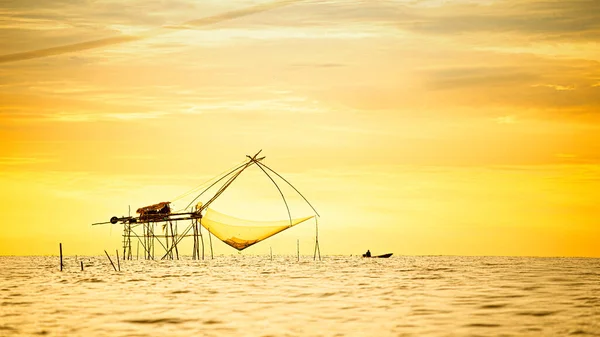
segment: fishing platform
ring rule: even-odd
[[[262,150],[252,156],[246,155],[247,159],[241,164],[221,175],[210,180],[216,180],[200,191],[182,211],[173,211],[169,200],[137,209],[137,216],[126,216],[120,217],[114,216],[107,222],[95,223],[91,225],[123,224],[123,260],[133,260],[132,241],[138,240],[137,250],[142,247],[145,259],[153,260],[159,257],[156,253],[157,243],[159,248],[160,259],[179,259],[179,245],[184,238],[193,238],[192,260],[205,259],[205,245],[202,227],[207,231],[211,254],[213,258],[212,241],[212,236],[216,237],[239,252],[278,233],[311,219],[315,219],[315,240],[314,259],[321,258],[318,237],[318,212],[310,203],[291,183],[278,173],[263,163],[264,157],[258,157]],[[267,176],[277,189],[287,209],[288,219],[277,221],[254,221],[241,219],[223,214],[209,207],[213,202],[223,194],[241,174],[251,166],[256,166]],[[285,196],[275,179],[275,177],[289,185],[310,207],[315,214],[299,218],[292,218],[289,206]],[[210,196],[207,201],[203,203],[197,201],[203,196]],[[180,234],[177,227],[182,223],[186,225]],[[156,228],[163,229],[157,233]]]

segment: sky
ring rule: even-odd
[[[317,209],[321,253],[325,255],[392,252],[396,255],[600,256],[600,2],[535,0],[487,1],[449,0],[290,1],[98,0],[14,0],[0,3],[0,211],[0,255],[57,255],[59,241],[67,255],[98,255],[121,247],[121,226],[90,226],[156,202],[173,201],[175,208],[186,207],[177,197],[263,149],[264,162],[294,184]],[[250,220],[285,219],[288,214],[276,188],[255,168],[242,176],[213,206],[219,212]],[[302,254],[313,255],[315,222],[306,222],[245,250],[242,254],[295,254],[298,239]],[[285,189],[294,216],[312,215],[311,210],[291,189]],[[237,254],[233,249],[216,241],[216,254]],[[181,249],[191,255],[191,242]]]

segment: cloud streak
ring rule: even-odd
[[[179,25],[162,27],[137,35],[127,35],[100,39],[56,47],[41,49],[25,52],[4,55],[0,55],[0,63],[4,63],[22,61],[69,53],[77,52],[114,45],[141,40],[169,33],[177,30],[199,28],[242,17],[278,8],[302,1],[303,0],[279,0],[242,9],[228,12],[200,19],[192,20],[183,23]]]

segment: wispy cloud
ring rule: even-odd
[[[167,28],[158,28],[136,35],[111,37],[61,46],[35,50],[19,53],[0,55],[0,63],[21,61],[68,53],[76,52],[129,42],[136,41],[165,34],[173,31]],[[202,27],[237,18],[273,9],[291,4],[301,0],[280,0],[269,3],[262,4],[209,17],[184,22],[180,27]]]

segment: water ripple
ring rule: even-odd
[[[196,261],[184,256],[181,260],[149,261],[120,261],[121,272],[113,272],[105,256],[85,257],[86,267],[84,273],[71,257],[67,257],[64,272],[58,271],[57,257],[0,257],[0,335],[113,336],[254,336],[441,336],[452,335],[517,336],[600,335],[600,286],[598,282],[600,259],[564,259],[496,257],[393,256],[389,259],[370,260],[359,257],[327,257],[322,261],[303,260],[299,264],[294,256],[247,256],[234,255]]]

